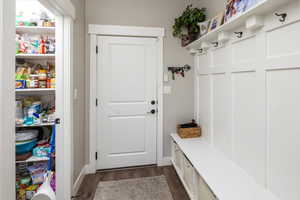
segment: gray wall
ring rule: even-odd
[[[193,0],[110,0],[86,0],[86,25],[91,24],[117,25],[138,26],[163,27],[166,29],[166,36],[164,39],[164,70],[167,71],[167,66],[179,66],[185,64],[193,65],[193,58],[185,49],[180,46],[180,41],[172,36],[172,27],[174,20],[174,18],[181,14],[186,5],[192,2]],[[170,81],[167,85],[172,85],[172,94],[164,96],[164,156],[170,156],[170,140],[169,133],[176,131],[176,124],[188,121],[192,119],[194,110],[193,73],[189,72],[185,78],[180,78],[175,81]],[[195,0],[194,3],[199,1]]]
[[[85,164],[85,136],[86,138],[85,129],[85,76],[85,10],[84,8],[86,3],[82,0],[71,0],[76,9],[76,18],[74,24],[74,69],[73,73],[74,89],[78,89],[78,96],[77,100],[74,100],[74,116],[73,139],[73,145],[74,149],[73,154],[73,181],[76,180],[81,170]]]
[[[199,6],[200,4],[202,8],[203,7],[207,8],[207,13],[209,18],[211,18],[215,16],[221,12],[222,12],[226,9],[225,8],[227,0],[199,0]]]

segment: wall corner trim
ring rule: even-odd
[[[162,161],[159,163],[158,162],[158,166],[168,166],[172,165],[171,158],[172,157],[163,157]]]
[[[74,197],[77,193],[83,181],[85,176],[87,173],[88,169],[88,165],[85,165],[81,170],[76,180],[73,185],[73,190],[72,194]]]

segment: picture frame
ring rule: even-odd
[[[209,27],[208,32],[210,32],[214,30],[223,24],[224,20],[224,12],[220,13],[218,15],[211,19],[211,21]]]
[[[226,6],[224,18],[224,23],[228,22],[231,18],[237,15],[239,15],[243,13],[254,6],[256,4],[260,1],[258,0],[228,0]]]
[[[228,21],[229,21],[229,19],[233,16],[233,12],[234,8],[233,6],[234,0],[228,0],[226,5],[224,17],[224,23]]]
[[[207,34],[209,29],[210,23],[212,21],[208,20],[207,21],[199,23],[198,24],[200,32],[200,37],[201,37]]]

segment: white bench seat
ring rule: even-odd
[[[280,200],[268,191],[263,187],[256,183],[254,179],[250,176],[241,168],[229,159],[225,157],[226,156],[208,144],[208,143],[201,138],[191,139],[182,139],[176,134],[171,134],[172,138],[182,152],[189,160],[193,166],[195,170],[199,173],[216,196],[220,200]]]

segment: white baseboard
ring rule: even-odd
[[[73,195],[75,196],[77,193],[86,174],[87,174],[87,171],[88,165],[85,165],[80,172],[73,186]]]
[[[172,165],[171,161],[171,157],[163,157],[162,162],[157,165],[162,166],[167,166]]]
[[[95,166],[94,166],[91,164],[87,164],[86,167],[86,174],[95,174],[96,173],[96,169]]]

